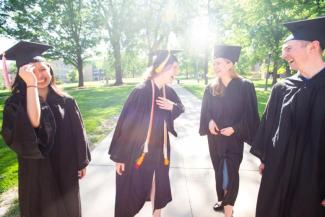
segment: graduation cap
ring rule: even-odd
[[[156,57],[153,63],[154,68],[157,73],[160,73],[171,59],[177,60],[175,54],[179,53],[181,50],[157,50],[154,54]]]
[[[34,61],[37,59],[41,59],[41,54],[52,47],[48,45],[37,43],[25,41],[20,41],[17,43],[6,51],[5,50],[4,54],[7,60],[15,60],[17,68]],[[3,54],[2,55],[1,53],[0,58],[2,58]]]
[[[240,46],[226,45],[216,45],[214,49],[214,58],[224,58],[229,60],[233,63],[237,62],[239,58],[240,54],[241,48]]]
[[[292,40],[296,40],[313,41],[318,40],[323,50],[325,47],[325,16],[317,18],[305,20],[301,20],[297,21],[284,23],[283,25],[288,28],[288,29],[292,34],[285,39],[285,42]]]

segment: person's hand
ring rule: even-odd
[[[259,167],[259,173],[262,175],[265,168],[265,164],[263,163],[261,163]]]
[[[116,171],[118,175],[122,175],[123,171],[124,173],[125,168],[125,164],[123,163],[116,163]]]
[[[81,179],[86,175],[86,168],[84,168],[78,171],[78,178]]]
[[[219,133],[219,129],[217,125],[214,121],[215,120],[210,120],[209,123],[209,130],[212,135],[218,135]]]
[[[19,68],[19,76],[23,79],[27,86],[37,86],[37,79],[33,71],[35,67],[33,64],[26,64]]]
[[[325,207],[325,199],[323,199],[323,201],[321,203],[322,206]]]
[[[220,130],[220,133],[225,136],[230,136],[235,132],[233,128],[231,127],[226,127],[228,128],[224,128]]]
[[[161,97],[158,97],[157,101],[156,99],[156,102],[159,107],[160,108],[162,109],[171,111],[172,110],[175,103],[174,103],[166,98]]]

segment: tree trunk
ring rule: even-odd
[[[77,62],[77,66],[79,77],[79,82],[78,87],[84,87],[84,83],[83,72],[83,61],[81,57],[81,54],[78,54]]]
[[[205,85],[209,84],[208,83],[208,54],[209,56],[208,52],[205,53],[204,66],[204,77]]]
[[[187,62],[186,67],[186,79],[189,79],[189,76],[188,69],[189,71],[188,67],[189,69],[188,64]]]
[[[278,61],[279,60],[275,59],[273,65],[273,70],[272,75],[273,79],[272,84],[273,85],[277,82],[277,78],[278,74],[277,75],[278,67]]]
[[[122,77],[122,73],[121,58],[120,47],[119,40],[117,40],[117,43],[114,43],[113,46],[114,59],[115,59],[114,63],[115,71],[115,78],[116,80],[114,85],[121,85],[123,84]]]

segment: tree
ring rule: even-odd
[[[91,9],[91,5],[89,2],[81,0],[51,0],[47,1],[33,0],[28,1],[24,0],[15,1],[11,0],[6,2],[8,8],[7,13],[12,16],[12,20],[16,24],[12,27],[8,21],[6,26],[8,34],[18,39],[28,39],[32,41],[41,41],[52,45],[54,48],[50,56],[57,59],[62,57],[64,61],[71,64],[77,68],[79,76],[79,87],[83,86],[83,62],[90,56],[88,50],[94,46],[98,40],[98,31],[92,28],[96,22],[96,18]]]
[[[148,66],[152,64],[152,58],[155,51],[159,49],[179,49],[183,45],[181,41],[173,42],[177,44],[172,44],[172,41],[169,41],[171,36],[173,35],[175,40],[179,36],[185,36],[185,32],[190,23],[192,18],[199,13],[195,10],[198,4],[196,1],[190,0],[181,0],[177,1],[165,0],[146,0],[142,7],[143,11],[140,10],[143,24],[144,32],[143,38],[145,38],[145,46],[147,50],[148,56]]]
[[[122,75],[123,70],[122,69],[121,51],[128,46],[128,42],[132,42],[132,39],[135,26],[135,21],[134,12],[135,8],[134,5],[134,1],[130,0],[94,0],[93,3],[97,9],[97,14],[101,20],[101,23],[104,28],[106,32],[106,37],[104,37],[105,41],[108,41],[113,51],[114,60],[115,76],[115,85],[119,85],[123,84]]]

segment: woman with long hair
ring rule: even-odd
[[[6,143],[17,155],[19,166],[19,199],[20,215],[26,217],[81,217],[79,186],[79,180],[86,175],[86,167],[90,160],[90,154],[81,115],[75,100],[63,92],[56,86],[53,71],[49,65],[40,55],[51,47],[46,45],[21,41],[5,52],[8,60],[16,60],[18,72],[15,79],[10,97],[6,100],[3,115],[2,135]]]
[[[220,45],[215,47],[213,67],[216,76],[213,82],[206,87],[202,103],[200,125],[199,133],[208,137],[209,150],[211,159],[215,173],[216,188],[218,201],[212,208],[216,211],[221,211],[224,209],[226,217],[231,217],[233,212],[233,207],[238,193],[239,183],[239,169],[243,155],[243,148],[244,142],[250,143],[252,141],[254,134],[258,127],[259,121],[255,89],[253,83],[241,77],[235,72],[234,67],[239,58],[241,48],[237,46]]]
[[[185,110],[181,101],[173,89],[167,85],[179,71],[178,60],[171,51],[164,50],[159,52],[150,69],[147,79],[133,90],[126,102],[121,113],[113,136],[109,150],[110,157],[116,164],[116,187],[115,210],[115,217],[131,217],[136,215],[143,206],[146,201],[151,201],[153,209],[153,216],[157,217],[161,216],[161,209],[166,206],[168,202],[172,201],[169,176],[170,156],[170,151],[169,132],[175,136],[177,136],[174,126],[174,120]]]

